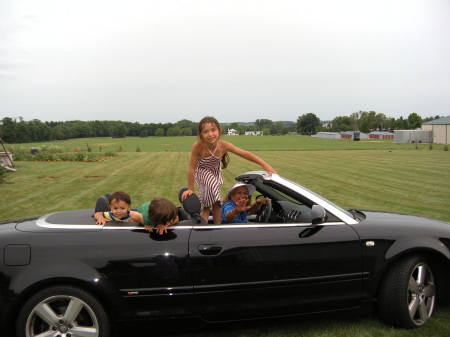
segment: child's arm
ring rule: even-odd
[[[130,214],[131,219],[135,222],[137,222],[143,224],[144,222],[144,220],[142,214],[136,211],[130,211],[129,216]]]
[[[222,141],[223,146],[226,151],[229,151],[243,158],[253,162],[260,165],[267,173],[277,173],[274,169],[263,160],[257,156],[250,152],[241,149],[228,142]]]
[[[170,221],[165,224],[157,224],[155,227],[156,232],[161,235],[162,234],[167,233],[167,228],[171,225],[175,224],[175,223],[179,222],[179,218],[177,215],[176,218]],[[152,231],[152,230],[153,229],[149,230]]]
[[[194,181],[195,171],[199,154],[199,146],[200,146],[199,142],[195,142],[192,147],[189,165],[188,174],[188,190],[184,191],[182,195],[182,200],[185,200],[187,196],[188,196],[194,193]]]
[[[130,211],[130,215],[131,219],[135,222],[137,222],[144,225],[145,230],[151,232],[153,231],[153,227],[149,225],[145,225],[143,216],[140,212],[134,211]]]
[[[107,221],[110,221],[103,216],[103,212],[96,212],[94,215],[94,219],[96,220],[96,224],[101,225],[105,225]]]

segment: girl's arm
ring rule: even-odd
[[[192,147],[189,165],[188,174],[188,190],[184,191],[182,195],[182,200],[186,199],[186,197],[194,193],[194,181],[195,171],[199,154],[199,142],[195,142]]]
[[[230,143],[223,141],[223,145],[225,150],[233,153],[243,158],[253,162],[260,165],[267,173],[277,173],[274,169],[263,160],[257,156],[252,153],[248,151],[243,150],[237,147]]]

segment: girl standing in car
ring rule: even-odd
[[[221,224],[221,198],[220,194],[223,181],[222,170],[228,166],[229,159],[228,152],[231,152],[243,158],[260,165],[267,173],[276,173],[276,171],[262,159],[250,152],[241,149],[231,144],[220,139],[223,132],[219,123],[214,117],[206,116],[198,123],[198,134],[199,140],[193,144],[191,152],[188,174],[188,188],[182,195],[182,200],[193,193],[194,189],[194,179],[197,184],[199,194],[199,198],[203,206],[201,217],[207,221],[210,214],[210,209],[212,206],[213,220],[214,224]]]

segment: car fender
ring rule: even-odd
[[[385,257],[388,260],[406,251],[413,250],[417,250],[424,249],[429,250],[436,251],[440,253],[450,260],[450,252],[446,245],[437,238],[429,237],[417,236],[417,237],[400,239],[396,240],[389,248],[386,252]]]
[[[52,259],[51,261],[46,259],[40,259],[39,262],[32,262],[32,266],[24,269],[15,276],[11,281],[9,289],[18,294],[22,293],[26,289],[36,284],[44,284],[48,280],[66,278],[74,279],[94,284],[99,282],[102,278],[102,275],[96,270],[90,266],[79,261],[66,258],[62,259]]]

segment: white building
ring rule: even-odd
[[[247,135],[251,135],[262,136],[263,135],[263,131],[246,131],[245,133],[246,137]]]
[[[228,135],[239,135],[238,131],[234,129],[228,129]]]

